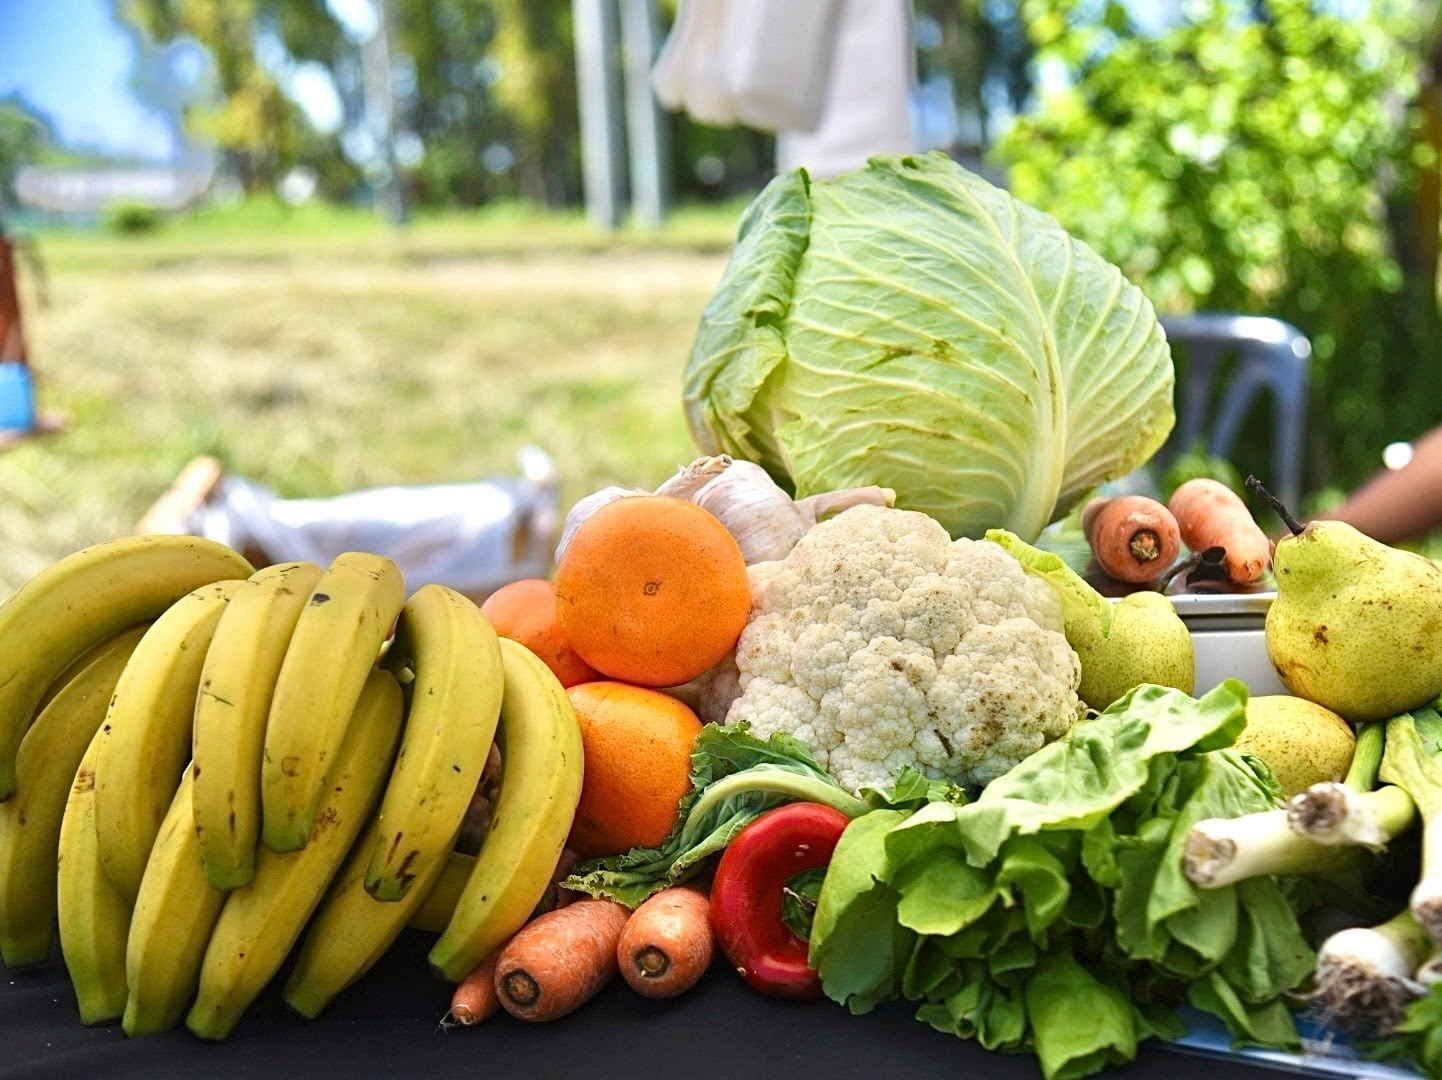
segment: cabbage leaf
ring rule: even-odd
[[[1004,528],[1030,541],[1099,485],[1144,464],[1166,439],[1174,423],[1172,357],[1150,301],[1109,263],[1046,215],[937,154],[875,157],[862,169],[829,181],[814,181],[801,169],[775,177],[744,212],[731,260],[703,314],[684,375],[683,402],[692,437],[704,453],[728,453],[758,463],[797,497],[874,483],[895,489],[897,505],[931,514],[955,536],[980,537],[987,528]]]

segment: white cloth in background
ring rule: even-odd
[[[659,101],[667,108],[686,112],[699,122],[722,126],[740,125],[777,133],[778,171],[804,166],[815,176],[833,176],[860,167],[872,153],[905,153],[918,149],[910,118],[910,97],[915,77],[911,0],[682,0],[674,25],[652,70],[652,84]]]
[[[813,177],[832,177],[861,168],[872,154],[915,152],[920,148],[912,127],[910,101],[915,80],[914,43],[910,0],[843,0],[819,125],[810,129],[778,129],[777,134],[777,169],[783,172],[803,165]]]

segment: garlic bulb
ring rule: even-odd
[[[890,506],[894,504],[894,490],[874,486],[843,489],[794,500],[774,482],[764,468],[749,461],[735,461],[731,467],[701,488],[693,501],[714,514],[736,538],[748,565],[785,557],[800,538],[820,520],[853,506],[867,504]]]
[[[635,495],[666,495],[690,500],[691,496],[708,482],[730,466],[733,460],[727,455],[700,458],[684,466],[654,491],[616,486],[608,486],[583,497],[572,506],[564,519],[554,558],[558,563],[576,528],[603,506],[617,499]]]
[[[617,487],[604,488],[578,501],[566,515],[556,553],[558,562],[575,529],[607,502],[634,494],[668,495],[692,501],[717,517],[738,542],[747,565],[783,558],[816,522],[857,504],[892,506],[896,495],[892,489],[873,486],[844,489],[793,500],[759,464],[720,455],[693,460],[653,492]]]

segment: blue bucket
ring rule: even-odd
[[[35,426],[34,394],[30,368],[26,364],[14,362],[0,363],[0,430],[29,430]]]

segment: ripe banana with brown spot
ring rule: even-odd
[[[411,673],[405,685],[407,712],[400,748],[379,809],[379,821],[365,878],[365,889],[379,901],[396,901],[406,896],[413,883],[445,858],[453,847],[496,734],[504,682],[499,640],[493,626],[474,601],[445,585],[427,584],[405,602],[384,662],[389,669]]]
[[[311,834],[317,804],[324,793],[323,778],[343,740],[349,718],[405,599],[404,579],[396,564],[384,556],[363,552],[345,552],[333,559],[316,585],[296,623],[275,684],[265,732],[261,769],[262,841],[272,852],[282,853],[302,849]]]
[[[220,619],[205,660],[195,705],[192,740],[193,810],[208,881],[217,889],[228,890],[250,881],[261,824],[260,777],[267,719],[279,670],[296,624],[324,570],[317,563],[301,561],[272,565],[257,571],[237,590]]]
[[[490,952],[524,924],[547,889],[570,830],[580,796],[583,773],[582,741],[576,713],[558,679],[534,653],[511,639],[500,639],[505,680],[498,736],[502,761],[502,777],[490,827],[447,927],[428,954],[431,967],[443,977],[457,983]]]
[[[98,749],[98,734],[91,742],[75,774],[64,812],[58,848],[57,911],[61,952],[76,998],[82,1024],[94,1025],[121,1018],[127,1000],[126,949],[131,907],[103,869],[94,824],[94,770]]]
[[[204,585],[180,598],[156,619],[136,646],[119,679],[99,733],[95,799],[96,826],[103,864],[122,894],[133,905],[154,840],[190,759],[194,706],[207,651],[225,606],[244,581],[232,579]]]
[[[113,539],[69,554],[36,574],[0,607],[0,802],[15,792],[15,759],[21,740],[35,716],[38,703],[67,666],[91,646],[135,624],[153,619],[194,588],[214,581],[248,576],[254,570],[241,555],[228,547],[206,538],[175,535],[148,535]]]
[[[11,969],[41,963],[49,958],[57,914],[57,877],[62,823],[76,773],[104,717],[112,695],[126,663],[148,625],[143,623],[111,638],[87,653],[88,659],[53,694],[22,740],[16,759],[17,794],[0,805],[0,956]]]
[[[125,967],[128,992],[121,1024],[127,1035],[134,1036],[166,1030],[178,1024],[196,991],[203,954],[227,894],[209,885],[196,832],[193,805],[193,775],[187,771],[177,789],[158,832],[140,882],[127,937]]]
[[[263,847],[257,853],[254,876],[249,883],[228,892],[206,947],[197,994],[185,1020],[195,1035],[207,1039],[224,1039],[282,965],[377,804],[396,749],[402,721],[404,699],[392,673],[374,667],[368,677],[337,753],[331,756],[308,843],[296,850],[280,854]]]

